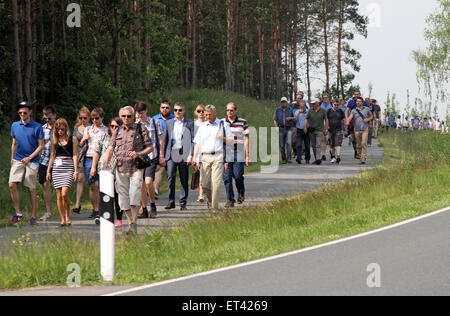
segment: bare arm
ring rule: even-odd
[[[17,139],[13,138],[11,149],[11,166],[13,163],[13,159],[14,161],[13,157],[15,156],[16,148],[16,140]]]
[[[51,144],[51,151],[49,163],[47,170],[47,180],[50,181],[51,181],[51,171],[53,167],[53,165],[55,158],[55,146],[53,142]]]
[[[250,148],[249,135],[246,135],[245,138],[245,143],[244,147],[245,145],[246,159],[246,163],[247,167],[250,166]]]

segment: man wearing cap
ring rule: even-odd
[[[326,112],[320,105],[320,100],[316,99],[313,102],[313,107],[308,113],[304,125],[304,133],[310,132],[311,143],[312,145],[315,158],[315,162],[312,164],[319,165],[322,163],[322,156],[321,145],[324,137],[328,134],[329,124]]]
[[[9,181],[9,185],[11,196],[16,213],[13,217],[11,223],[13,225],[23,221],[23,214],[21,210],[19,193],[18,188],[19,183],[23,182],[26,187],[30,189],[30,199],[32,211],[32,216],[30,222],[31,226],[36,224],[37,206],[37,200],[36,185],[38,176],[39,162],[39,158],[40,154],[44,148],[44,134],[42,126],[31,119],[32,111],[31,105],[27,102],[22,102],[19,106],[19,111],[20,121],[13,123],[11,127],[11,136],[13,139],[11,149],[11,167]]]
[[[281,106],[277,108],[274,114],[273,121],[274,119],[274,125],[277,130],[279,134],[279,138],[280,150],[282,158],[283,164],[292,163],[292,129],[295,123],[295,117],[292,108],[288,105],[288,101],[286,97],[281,98]]]

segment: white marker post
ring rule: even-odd
[[[114,175],[113,175],[107,171],[100,171],[100,209],[101,213],[100,224],[100,254],[101,274],[105,282],[112,282],[115,274],[115,237],[114,214]]]

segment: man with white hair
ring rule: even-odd
[[[116,177],[116,186],[119,197],[120,210],[125,210],[129,221],[129,226],[128,233],[137,233],[137,223],[138,211],[141,204],[141,190],[143,183],[144,169],[138,169],[136,160],[140,157],[146,156],[153,151],[152,143],[150,139],[146,127],[139,123],[135,123],[135,111],[133,107],[128,106],[121,109],[119,115],[124,124],[116,130],[111,139],[109,147],[105,154],[103,165],[105,170],[109,164],[109,161],[114,150],[116,157],[117,164]]]
[[[219,200],[221,185],[222,187],[223,173],[227,170],[228,166],[226,159],[226,143],[230,141],[233,142],[233,136],[228,124],[221,120],[217,119],[217,112],[215,106],[208,104],[205,108],[205,115],[206,121],[199,128],[194,139],[195,148],[193,158],[195,161],[195,167],[197,171],[201,168],[201,184],[208,199],[208,209],[213,209],[217,210],[219,207]],[[200,165],[201,158],[201,167]]]

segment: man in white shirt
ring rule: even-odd
[[[167,175],[169,194],[169,204],[164,208],[168,210],[175,208],[176,174],[179,169],[181,187],[181,194],[179,202],[181,211],[185,211],[189,192],[188,180],[189,172],[189,166],[192,160],[193,148],[194,126],[193,121],[184,118],[185,112],[185,106],[181,103],[176,103],[174,107],[175,119],[167,121],[163,139],[165,151],[164,157],[167,165]]]
[[[202,186],[208,199],[208,207],[217,210],[219,207],[219,197],[223,176],[223,172],[227,171],[228,165],[226,162],[226,148],[225,144],[229,143],[233,144],[233,136],[228,124],[218,119],[216,109],[212,104],[205,107],[205,114],[206,122],[200,126],[194,139],[195,148],[193,157],[196,169],[200,170],[200,156],[201,158],[201,172]]]

